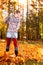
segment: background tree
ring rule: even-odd
[[[41,7],[39,13],[39,15],[40,19],[39,17],[40,23],[40,25],[39,23],[40,27],[40,33],[42,40],[43,38],[43,5],[41,3]]]
[[[31,8],[30,13],[28,11],[28,3],[27,6],[27,18],[26,23],[27,27],[26,25],[26,30],[28,34],[27,35],[28,37],[26,38],[31,39],[39,39],[41,37],[40,34],[40,29],[39,22],[40,24],[39,17],[39,13],[40,7],[38,7],[42,4],[40,4],[40,0],[38,0],[35,2],[32,0],[32,4],[29,6],[32,6],[32,10]],[[29,13],[29,17],[28,14],[28,12]]]

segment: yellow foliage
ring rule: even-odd
[[[42,57],[43,53],[43,47],[42,49],[40,45],[40,47],[32,44],[19,44],[19,52],[17,58],[14,53],[15,52],[11,52],[14,51],[14,47],[12,43],[10,46],[10,50],[7,54],[6,51],[4,54],[5,48],[5,44],[1,44],[4,42],[0,42],[0,56],[4,56],[6,61],[7,60],[9,59],[11,62],[18,63],[25,63],[27,60],[32,59],[30,60],[36,59],[34,60],[40,61]],[[12,58],[11,54],[12,55],[14,56]],[[2,49],[3,46],[3,51]],[[12,53],[13,53],[14,54],[12,54]]]

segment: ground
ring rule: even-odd
[[[0,61],[3,62],[1,61],[7,62],[8,62],[8,61],[16,64],[17,63],[24,63],[28,61],[29,59],[32,60],[36,60],[38,62],[42,62],[43,60],[43,48],[42,41],[34,41],[30,40],[32,41],[29,40],[28,42],[24,41],[18,41],[19,49],[19,53],[17,57],[15,55],[14,50],[13,41],[11,41],[10,48],[9,52],[8,53],[6,52],[5,54],[6,48],[6,41],[4,40],[0,40]],[[12,55],[13,53],[13,57]]]

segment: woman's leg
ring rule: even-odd
[[[15,50],[15,54],[17,57],[18,53],[18,45],[17,38],[13,38]]]
[[[11,43],[11,38],[6,38],[6,43],[7,41],[6,47],[6,51],[9,51],[10,41]]]

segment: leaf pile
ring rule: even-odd
[[[33,60],[41,61],[42,60],[43,62],[43,46],[38,46],[34,44],[25,44],[27,43],[23,44],[20,44],[18,45],[19,49],[18,47],[19,52],[18,50],[18,56],[16,57],[14,52],[14,48],[13,44],[10,45],[10,49],[8,53],[6,52],[5,51],[6,43],[0,43],[0,61],[2,61],[9,62],[7,61],[12,62],[16,64],[17,63],[23,63],[30,59]]]

